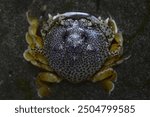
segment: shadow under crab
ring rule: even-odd
[[[87,80],[94,82],[100,82],[105,90],[110,93],[113,90],[114,86],[113,82],[117,80],[117,73],[113,70],[112,66],[121,63],[124,59],[122,58],[123,50],[123,39],[121,33],[118,32],[117,26],[115,22],[111,17],[106,19],[107,20],[102,20],[100,17],[98,18],[87,13],[77,12],[68,12],[63,14],[59,14],[55,16],[51,16],[49,13],[49,17],[47,21],[44,20],[42,21],[38,19],[31,16],[29,12],[27,12],[27,18],[30,25],[27,33],[26,34],[26,40],[28,44],[28,49],[24,53],[24,58],[29,61],[34,65],[46,70],[46,71],[38,74],[36,82],[39,96],[41,97],[49,95],[50,88],[42,81],[53,83],[58,83],[62,80],[65,79],[73,83],[81,82]]]

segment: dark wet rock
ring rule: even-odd
[[[51,13],[52,15],[69,11],[81,11],[90,13],[97,16],[101,16],[105,19],[110,15],[114,18],[118,25],[119,29],[123,34],[125,43],[125,51],[126,55],[131,55],[131,58],[123,63],[114,68],[118,71],[118,80],[115,84],[115,89],[111,95],[107,95],[102,89],[98,83],[94,84],[89,82],[85,83],[75,84],[71,84],[65,81],[59,84],[53,85],[53,94],[45,99],[150,99],[150,58],[150,35],[149,31],[150,23],[150,4],[149,0],[138,0],[134,1],[128,0],[124,1],[118,0],[87,0],[86,2],[83,0],[76,2],[76,0],[51,0],[51,3],[47,0],[33,0],[36,2],[32,4],[31,0],[21,1],[23,0],[1,0],[0,9],[0,47],[0,99],[39,99],[36,93],[35,80],[36,76],[40,70],[24,60],[22,55],[27,46],[24,35],[28,28],[28,24],[26,20],[25,12],[29,9],[31,9],[33,14],[38,17],[39,17],[42,12],[43,14],[41,6],[47,3],[47,9],[46,14]]]

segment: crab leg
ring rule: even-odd
[[[116,81],[117,77],[117,75],[116,70],[115,72],[112,68],[108,68],[99,72],[92,78],[92,82],[96,82],[100,81],[101,84],[104,89],[105,90],[109,93],[111,93],[112,90],[113,92],[114,86],[113,80],[114,81]]]
[[[26,15],[27,15],[27,19],[30,25],[29,28],[28,32],[26,34],[26,41],[29,45],[27,50],[25,51],[23,55],[26,60],[31,62],[34,65],[49,71],[51,71],[50,66],[49,68],[48,62],[45,56],[44,57],[43,48],[43,43],[42,38],[37,35],[37,31],[39,24],[38,19],[33,17],[29,16],[29,12],[27,12]]]
[[[122,63],[123,61],[128,59],[129,57],[130,59],[130,56],[124,57],[122,56],[123,52],[123,39],[122,34],[118,32],[118,29],[116,24],[114,20],[110,17],[110,18],[107,19],[107,23],[108,25],[112,30],[114,34],[114,37],[111,44],[110,49],[110,55],[111,55],[109,59],[106,61],[104,66],[108,68],[109,67],[111,67],[118,64]]]
[[[112,56],[120,54],[120,56],[123,52],[123,47],[122,49],[123,45],[123,39],[122,34],[118,32],[118,29],[116,23],[112,18],[111,16],[109,19],[108,17],[105,21],[107,25],[111,28],[114,35],[114,37],[111,41],[111,43],[110,52]]]
[[[111,16],[105,20],[107,20],[107,22],[108,26],[112,28],[113,32],[116,33],[118,32],[118,29],[116,23],[112,18]]]
[[[104,69],[114,66],[120,64],[124,61],[130,58],[130,56],[125,57],[117,55],[112,57],[111,57],[107,60],[106,61],[103,68]]]
[[[52,70],[48,65],[47,59],[42,55],[38,53],[33,54],[32,55],[33,51],[28,49],[23,53],[24,58],[28,61],[32,63],[34,65],[43,69],[47,70],[48,71],[52,71]]]
[[[30,25],[27,33],[26,34],[26,40],[30,47],[30,43],[32,48],[34,43],[34,47],[43,48],[43,42],[41,37],[37,35],[37,32],[39,25],[38,19],[33,17],[29,16],[29,12],[26,13],[28,22]]]
[[[32,36],[27,32],[25,36],[26,40],[26,42],[30,45],[28,46],[32,49],[34,49],[36,44],[35,44]]]
[[[57,76],[52,73],[46,72],[42,72],[38,74],[40,75],[37,76],[36,82],[38,89],[38,95],[41,97],[48,96],[49,95],[51,91],[49,87],[44,83],[42,82],[46,81],[44,82],[54,83],[58,83],[62,80],[61,79],[57,77]]]
[[[123,51],[123,47],[122,49],[123,45],[123,41],[122,34],[120,33],[116,33],[114,36],[114,41],[113,39],[112,44],[110,48],[110,53],[113,55],[111,56],[115,55],[119,55],[118,54],[122,55]]]

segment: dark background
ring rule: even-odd
[[[47,4],[48,8],[47,11],[53,15],[69,11],[78,11],[87,12],[92,14],[96,16],[100,16],[104,19],[111,15],[116,21],[120,31],[123,33],[125,44],[124,50],[126,55],[131,55],[131,58],[123,63],[114,68],[118,73],[118,80],[115,84],[115,88],[111,95],[107,95],[102,89],[98,83],[94,84],[89,82],[77,84],[72,84],[66,81],[64,81],[59,84],[53,85],[53,92],[51,96],[43,99],[109,99],[150,99],[150,34],[150,1],[148,0],[83,0],[34,0],[34,3],[30,0],[0,0],[0,99],[40,99],[37,95],[35,83],[35,76],[39,73],[40,69],[36,67],[25,61],[22,55],[24,51],[27,47],[27,43],[25,41],[25,33],[28,28],[28,24],[26,20],[25,12],[29,9],[32,10],[34,15],[38,17],[40,16],[40,9],[42,5]]]

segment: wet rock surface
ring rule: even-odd
[[[0,25],[0,79],[0,99],[40,99],[37,94],[36,90],[35,81],[36,76],[41,70],[24,60],[23,55],[22,57],[24,51],[27,47],[27,43],[25,41],[25,34],[28,28],[28,24],[26,20],[25,12],[30,9],[36,17],[39,17],[41,13],[41,6],[47,3],[47,9],[46,14],[51,13],[52,15],[69,11],[78,11],[87,12],[96,16],[100,16],[104,19],[111,15],[115,20],[120,30],[123,34],[125,44],[124,51],[126,55],[131,55],[130,59],[119,65],[114,68],[118,73],[118,79],[115,84],[115,88],[113,92],[109,95],[104,92],[98,83],[95,84],[88,82],[76,84],[72,84],[66,81],[64,81],[59,84],[53,84],[52,87],[53,92],[52,95],[43,99],[150,99],[150,92],[149,94],[150,86],[150,35],[149,31],[150,23],[150,0],[138,0],[134,1],[128,0],[124,1],[118,0],[87,0],[85,3],[85,0],[76,1],[76,0],[33,0],[36,1],[32,3],[31,0],[21,1],[23,0],[0,0]]]

